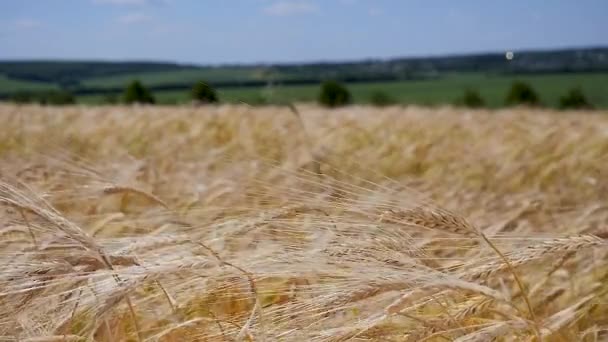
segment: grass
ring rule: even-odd
[[[82,85],[90,87],[106,87],[111,88],[122,87],[132,80],[137,79],[149,86],[154,86],[166,84],[182,83],[187,82],[193,83],[203,80],[210,82],[215,81],[232,81],[246,79],[258,79],[263,71],[263,70],[236,68],[202,68],[165,72],[151,72],[93,78],[85,80]]]
[[[43,107],[0,105],[0,162],[0,335],[14,340],[303,341],[484,341],[491,340],[600,341],[608,339],[608,249],[606,173],[600,165],[608,154],[608,112],[555,112],[541,109],[463,110],[448,108],[393,107],[377,108],[355,106],[333,110],[302,104],[296,108],[235,106],[172,107],[166,106]]]
[[[28,81],[16,80],[9,78],[2,74],[0,74],[0,93],[5,93],[17,91],[29,91],[46,90],[57,89],[57,86],[48,83]]]
[[[431,106],[442,105],[453,103],[463,95],[465,89],[477,89],[487,105],[492,108],[498,108],[504,106],[505,97],[512,82],[522,80],[530,83],[538,92],[542,102],[549,107],[557,107],[559,103],[559,97],[565,94],[572,88],[580,87],[586,95],[590,102],[599,108],[608,108],[608,74],[574,74],[537,75],[517,76],[492,76],[473,73],[468,74],[453,74],[437,80],[367,83],[350,84],[349,88],[352,93],[354,101],[361,104],[368,103],[374,92],[382,91],[397,103]],[[318,85],[307,85],[303,86],[279,86],[259,88],[223,88],[218,90],[221,100],[230,103],[244,102],[254,104],[264,101],[272,103],[307,102],[312,102],[316,101],[319,89]],[[189,91],[165,91],[155,93],[159,102],[170,104],[189,102]],[[100,103],[102,97],[96,96],[81,97],[83,103]]]

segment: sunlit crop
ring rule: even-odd
[[[603,112],[559,112],[519,108],[491,112],[451,108],[351,107],[328,109],[305,105],[292,107],[205,106],[199,107],[46,107],[1,105],[0,118],[0,340],[21,341],[492,341],[600,341],[608,339],[608,118]]]

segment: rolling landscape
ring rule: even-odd
[[[302,64],[200,66],[165,63],[134,62],[4,61],[0,61],[0,98],[9,99],[16,94],[61,90],[73,93],[79,103],[98,104],[118,101],[126,86],[131,80],[139,80],[153,92],[160,104],[182,104],[190,102],[190,90],[196,82],[205,82],[217,89],[221,100],[228,103],[267,104],[280,104],[316,101],[320,83],[326,80],[338,80],[352,88],[353,102],[362,104],[370,103],[373,93],[383,92],[396,104],[443,105],[455,104],[467,88],[478,91],[490,108],[504,106],[504,97],[511,83],[519,80],[527,82],[535,88],[546,106],[557,107],[559,97],[572,88],[581,88],[595,107],[608,108],[608,48],[589,48],[517,52],[512,60],[505,59],[505,53],[498,53],[420,58],[398,58],[394,59]]]
[[[0,2],[0,342],[608,342],[608,35],[606,0],[539,1],[243,0],[219,1],[181,0],[24,0]]]

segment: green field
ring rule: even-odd
[[[375,92],[380,91],[385,93],[400,104],[438,105],[453,103],[461,96],[464,90],[469,88],[479,91],[489,107],[499,107],[503,105],[506,94],[512,82],[516,80],[522,80],[531,84],[537,91],[544,105],[552,107],[557,106],[560,97],[570,89],[576,87],[581,87],[588,99],[593,105],[599,108],[608,108],[608,73],[577,73],[515,76],[495,75],[486,75],[478,73],[450,74],[435,80],[409,81],[348,84],[355,103],[368,103],[371,95]],[[319,90],[318,85],[305,85],[301,86],[288,86],[223,88],[218,90],[220,99],[225,102],[242,102],[256,104],[264,101],[270,103],[306,102],[315,101]],[[184,103],[189,102],[189,91],[164,91],[155,93],[158,102],[167,104]],[[92,95],[79,98],[84,103],[99,103],[103,101],[103,96]]]
[[[262,69],[249,69],[234,67],[236,68],[208,68],[188,69],[165,72],[154,72],[136,73],[125,75],[110,76],[87,79],[81,83],[85,87],[114,88],[123,86],[133,79],[137,79],[149,86],[156,86],[175,83],[194,83],[201,80],[205,80],[210,82],[227,81],[234,81],[246,79],[259,79],[262,74]]]
[[[564,49],[519,51],[518,58],[512,61],[506,60],[503,52],[422,57],[406,57],[387,59],[370,59],[355,61],[316,62],[293,64],[235,64],[201,66],[168,62],[61,61],[45,60],[0,61],[0,99],[10,99],[20,91],[30,92],[30,101],[44,102],[39,96],[57,96],[43,90],[58,89],[72,93],[80,103],[110,103],[119,101],[121,92],[132,80],[138,80],[151,90],[160,104],[189,103],[189,89],[196,83],[202,81],[216,87],[223,102],[244,102],[252,104],[274,104],[316,101],[320,83],[326,80],[336,80],[346,83],[352,94],[354,103],[370,103],[376,92],[381,94],[386,102],[432,106],[458,103],[467,89],[478,91],[487,106],[494,108],[502,106],[512,83],[517,80],[529,83],[539,95],[543,105],[556,108],[560,98],[574,88],[581,88],[588,102],[598,108],[608,108],[608,46]]]
[[[347,84],[355,103],[362,104],[370,102],[370,98],[374,92],[383,92],[398,104],[413,104],[430,106],[454,103],[461,97],[465,89],[477,90],[485,101],[488,107],[496,108],[504,105],[505,96],[512,82],[519,80],[527,82],[537,91],[543,104],[550,107],[556,107],[560,97],[572,88],[580,87],[593,105],[598,108],[608,108],[608,73],[575,73],[520,75],[498,75],[479,73],[448,73],[437,79],[387,82],[372,82]],[[105,88],[120,88],[133,79],[139,79],[146,85],[152,87],[175,83],[194,83],[199,80],[229,81],[248,79],[263,79],[263,69],[245,69],[235,68],[213,68],[189,69],[166,72],[153,72],[87,79],[81,83],[86,86]],[[221,101],[232,103],[244,102],[252,104],[273,103],[308,102],[316,101],[319,89],[319,85],[299,85],[287,86],[276,85],[263,87],[231,87],[218,89]],[[15,80],[0,74],[0,92],[31,91],[58,89],[57,85],[49,83]],[[185,90],[159,91],[154,92],[157,102],[164,104],[188,103],[189,99],[189,90]],[[107,95],[84,95],[77,98],[80,103],[100,104],[106,102]]]
[[[0,93],[4,92],[27,91],[35,91],[56,89],[58,87],[56,85],[48,83],[29,81],[11,79],[0,73]]]

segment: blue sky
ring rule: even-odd
[[[494,1],[490,0],[190,0],[0,0],[0,59],[43,58],[127,60],[157,60],[204,64],[314,61],[437,55],[443,54],[594,45],[608,46],[608,0],[553,1],[529,0]]]

